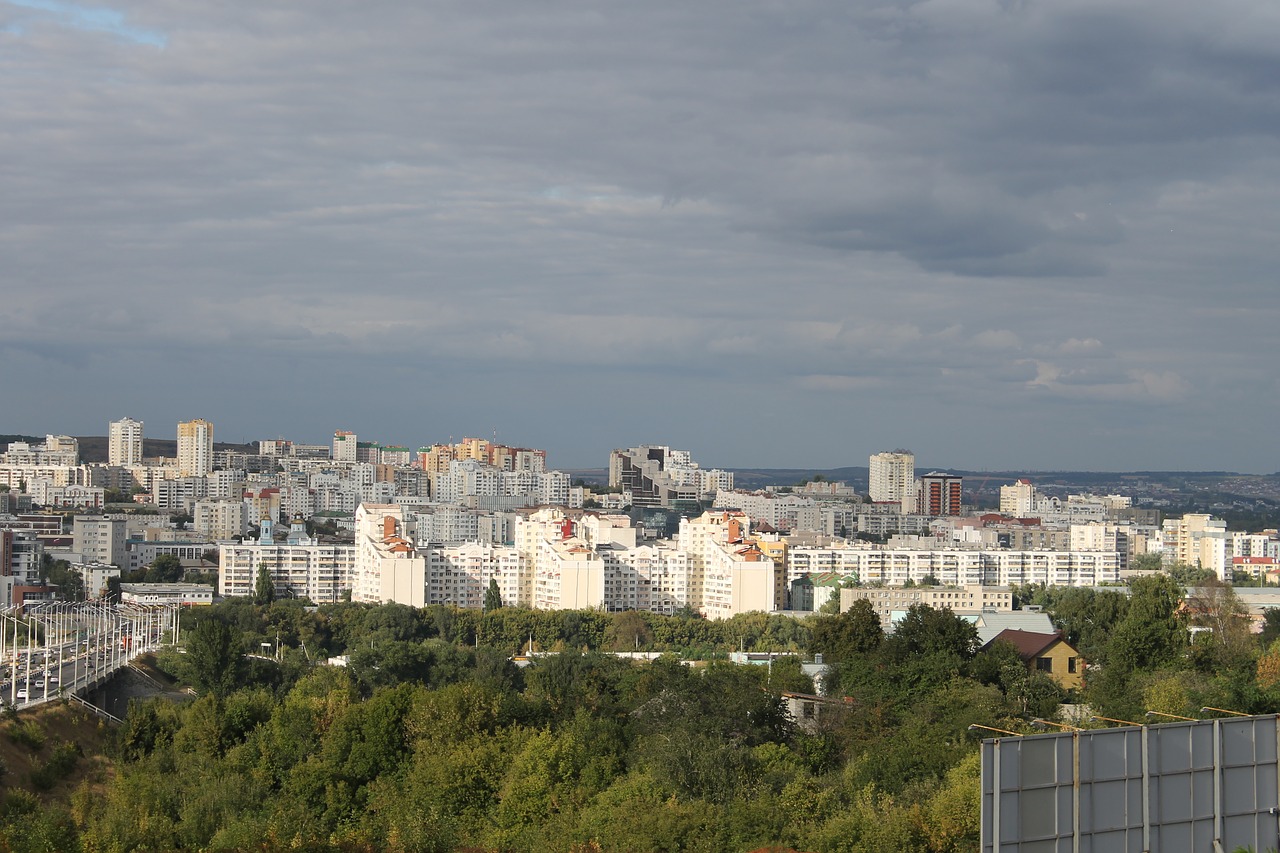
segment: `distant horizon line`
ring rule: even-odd
[[[1011,467],[997,468],[975,468],[917,465],[916,471],[996,476],[1004,474],[1019,474],[1041,476],[1058,474],[1153,475],[1212,475],[1262,477],[1280,476],[1280,472],[1248,472],[1223,469],[1144,468],[1140,469],[1038,468]],[[753,466],[749,465],[713,465],[701,464],[702,468],[721,468],[734,471],[817,473],[841,470],[868,470],[869,465],[833,465],[825,467],[794,465]],[[555,466],[559,471],[608,471],[608,462],[602,465],[575,465]],[[272,439],[251,439],[247,440],[219,440],[214,445],[248,446]],[[44,436],[27,433],[0,433],[9,438],[41,440]],[[81,435],[72,437],[78,440],[87,439],[109,440],[109,435]],[[150,437],[144,436],[144,440],[176,443],[176,438]],[[45,433],[45,435],[58,435],[63,433]],[[317,445],[327,442],[313,442]],[[312,442],[294,442],[304,444]]]

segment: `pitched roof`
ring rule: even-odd
[[[1048,614],[1040,611],[1015,610],[1017,611],[983,611],[976,616],[975,622],[978,628],[978,636],[983,645],[990,643],[1002,630],[1015,629],[1036,633],[1051,633],[1055,630]]]
[[[1031,632],[1014,629],[1006,629],[998,634],[991,642],[1006,641],[1014,646],[1023,660],[1029,660],[1038,656],[1053,644],[1063,639],[1060,631],[1049,634]]]

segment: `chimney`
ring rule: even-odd
[[[396,519],[392,516],[384,516],[383,525],[383,534],[384,540],[394,537],[396,533]]]

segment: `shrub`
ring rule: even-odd
[[[74,769],[83,753],[77,742],[59,742],[54,747],[48,760],[37,766],[31,771],[31,782],[38,790],[48,790],[70,774]]]
[[[9,737],[17,743],[27,746],[34,751],[39,751],[45,745],[47,738],[45,732],[38,724],[31,720],[27,720],[9,727]]]

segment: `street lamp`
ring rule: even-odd
[[[967,727],[967,730],[971,732],[975,730],[979,730],[995,732],[1001,734],[1011,736],[1022,736],[1021,733],[978,724],[972,724]]]
[[[1070,731],[1077,732],[1083,730],[1078,727],[1071,725],[1060,723],[1039,718],[1036,718],[1031,721],[1032,726],[1042,727],[1051,726]]]
[[[1145,711],[1146,716],[1157,716],[1166,717],[1179,720],[1188,721],[1198,721],[1198,719],[1168,713],[1153,711]]]
[[[1207,706],[1200,708],[1200,713],[1215,712],[1240,717],[1247,717],[1252,715],[1241,712]]]

